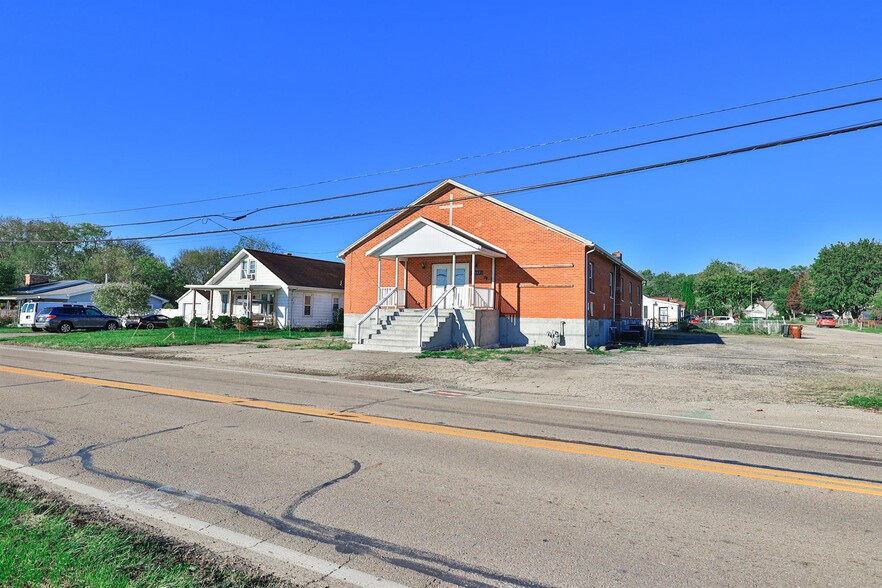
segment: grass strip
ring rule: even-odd
[[[281,339],[300,339],[341,336],[343,332],[282,330],[254,331],[222,330],[207,328],[182,328],[146,330],[127,330],[76,332],[67,334],[49,333],[32,337],[0,337],[0,343],[46,348],[91,350],[196,345],[269,341]]]
[[[861,393],[848,396],[843,400],[846,405],[876,410],[882,410],[882,386],[874,386],[869,384],[862,387]]]
[[[0,482],[0,585],[14,587],[37,586],[164,587],[182,588],[212,586],[226,588],[280,586],[267,577],[259,577],[194,558],[194,550],[174,546],[169,542],[96,520],[79,508],[25,487]],[[191,556],[189,560],[182,555],[186,552]]]
[[[512,361],[511,355],[519,355],[534,354],[542,352],[545,348],[544,346],[532,346],[527,348],[515,349],[501,349],[471,348],[463,347],[442,351],[425,351],[415,357],[421,359],[432,358],[462,360],[470,364],[482,361],[492,360],[507,361]]]

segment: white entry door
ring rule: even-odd
[[[443,294],[450,284],[450,276],[451,264],[434,264],[432,271],[432,304],[434,304]],[[467,263],[460,264],[458,263],[455,270],[454,283],[457,286],[465,286],[468,267]],[[462,293],[458,291],[456,295],[449,295],[438,307],[444,309],[462,307],[461,300],[459,300],[459,305],[454,298],[461,298]]]

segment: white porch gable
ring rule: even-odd
[[[372,257],[396,257],[403,258],[423,256],[452,255],[481,255],[487,257],[505,257],[505,251],[475,236],[455,227],[445,227],[427,219],[420,217],[367,252],[366,255]]]

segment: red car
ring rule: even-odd
[[[819,314],[816,318],[816,327],[823,327],[836,328],[836,319],[832,315],[826,314]]]

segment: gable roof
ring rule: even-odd
[[[404,256],[433,255],[455,253],[476,253],[493,257],[502,257],[506,255],[506,251],[457,227],[444,225],[423,217],[419,217],[367,252],[366,255],[375,257],[392,256]],[[416,252],[412,251],[415,246]]]
[[[520,209],[453,180],[447,179],[424,194],[366,234],[341,252],[338,257],[342,259],[355,249],[411,213],[413,209],[432,201],[454,188],[458,188],[468,193],[470,197],[477,198],[490,202],[571,239],[585,246],[596,250],[608,258],[615,264],[624,267],[636,276],[640,275],[636,270],[625,264],[620,258],[613,255],[591,241],[574,233]]]
[[[344,283],[345,264],[338,262],[321,260],[296,256],[285,254],[273,253],[249,249],[243,249],[288,285],[329,289],[343,289]]]

